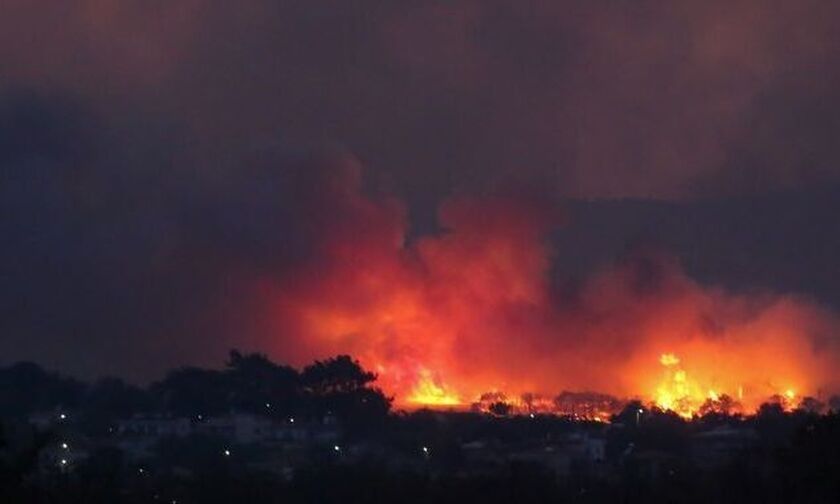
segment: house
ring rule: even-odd
[[[191,423],[189,419],[164,415],[135,415],[128,419],[119,421],[117,425],[117,433],[122,436],[149,437],[157,438],[168,437],[185,437],[192,433]]]
[[[737,456],[746,452],[759,443],[759,437],[756,431],[750,428],[741,428],[725,425],[693,435],[690,442],[690,453],[693,461],[700,468],[708,469],[724,465],[732,461]]]

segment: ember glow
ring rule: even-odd
[[[698,379],[691,375],[682,367],[680,358],[670,352],[660,356],[660,362],[664,368],[662,380],[657,386],[655,396],[651,402],[661,409],[673,411],[686,418],[712,411],[731,413],[737,412],[748,413],[754,410],[763,401],[779,402],[787,410],[793,410],[797,405],[798,395],[792,387],[784,388],[784,383],[808,381],[805,372],[799,377],[788,374],[775,380],[771,378],[765,381],[763,385],[735,383],[744,373],[718,374],[713,370],[700,370],[701,376],[710,377]],[[818,390],[814,395],[820,395]]]
[[[436,383],[428,370],[422,369],[418,375],[418,380],[410,392],[407,398],[407,403],[422,406],[458,406],[462,404],[460,398],[456,395],[446,390]]]
[[[722,393],[712,388],[703,388],[703,385],[687,375],[686,371],[680,367],[680,359],[673,354],[668,353],[660,356],[660,362],[665,368],[662,381],[657,388],[653,403],[661,409],[675,412],[684,417],[689,418],[706,410],[721,410],[725,409],[727,413],[731,413],[733,409],[742,410],[739,403],[726,402],[731,396],[726,392]],[[738,386],[738,398],[743,400],[743,387]]]
[[[469,407],[489,391],[499,391],[522,412],[534,410],[523,397],[545,397],[549,405],[561,391],[600,393],[623,400],[634,399],[687,416],[713,410],[750,411],[773,396],[792,406],[805,395],[824,399],[838,390],[836,367],[840,353],[834,335],[840,324],[835,316],[808,300],[769,293],[734,294],[717,287],[700,285],[686,275],[676,261],[659,253],[636,254],[607,266],[572,289],[559,287],[552,279],[550,231],[563,222],[553,210],[511,198],[464,198],[447,201],[440,210],[441,233],[407,242],[408,227],[402,205],[393,198],[374,198],[360,193],[357,172],[349,171],[341,184],[330,185],[331,197],[343,206],[323,237],[311,261],[299,268],[293,280],[271,284],[262,289],[276,332],[297,336],[278,340],[277,351],[303,360],[335,353],[350,353],[379,374],[379,384],[402,407]],[[567,395],[563,407],[575,414],[603,418],[605,399],[583,400],[584,407],[569,407]]]

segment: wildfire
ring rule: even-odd
[[[680,361],[678,357],[671,353],[666,353],[660,356],[660,363],[664,366],[668,367],[677,365]]]
[[[552,399],[541,395],[528,392],[508,397],[504,392],[497,390],[481,394],[471,402],[453,388],[443,384],[439,377],[427,368],[420,368],[413,386],[401,402],[407,407],[455,407],[470,404],[473,411],[512,414],[531,415],[535,413],[560,415],[582,420],[597,421],[608,421],[611,416],[621,411],[627,400],[601,393],[564,391]],[[721,380],[702,378],[710,376],[708,372],[691,373],[686,367],[688,363],[674,353],[662,353],[658,360],[663,369],[659,378],[648,397],[651,405],[663,410],[671,411],[685,418],[704,415],[712,412],[729,414],[736,413],[751,413],[763,402],[778,403],[785,411],[792,411],[800,400],[794,388],[782,388],[764,395],[760,391],[752,390],[750,395],[745,394],[745,386],[739,383],[728,388]]]
[[[374,198],[362,191],[360,176],[329,185],[329,200],[341,206],[330,215],[308,258],[288,277],[258,285],[270,324],[277,333],[297,336],[277,338],[277,353],[303,361],[335,353],[356,355],[364,366],[379,371],[377,384],[401,406],[470,407],[488,391],[503,391],[507,398],[486,404],[535,414],[543,411],[585,418],[605,418],[631,397],[687,417],[709,411],[751,413],[770,399],[789,406],[821,393],[823,400],[840,391],[840,341],[832,337],[840,327],[840,317],[796,296],[740,294],[695,282],[672,257],[644,253],[598,269],[579,282],[553,282],[553,219],[541,204],[505,198],[456,198],[441,205],[438,222],[441,232],[408,239],[408,218],[397,200]],[[548,399],[544,405],[533,400],[536,394]]]
[[[421,369],[417,382],[407,400],[410,404],[426,406],[456,406],[462,404],[458,395],[446,390],[441,384],[436,383],[431,372],[427,369]]]
[[[701,381],[689,376],[686,370],[680,367],[681,359],[672,353],[665,353],[660,356],[659,362],[665,369],[662,379],[656,388],[653,403],[661,409],[672,411],[686,418],[714,411],[723,413],[748,412],[741,403],[734,400],[732,395],[709,386]],[[786,410],[791,411],[796,405],[795,399],[798,397],[793,389],[789,388],[767,397],[753,398],[757,401],[769,400],[778,402]],[[734,392],[739,402],[744,400],[744,385],[738,385]]]
[[[659,361],[666,369],[664,377],[656,391],[655,404],[661,409],[673,411],[684,417],[690,417],[699,411],[700,406],[706,399],[717,400],[719,394],[711,389],[708,394],[703,394],[701,387],[693,380],[689,379],[685,370],[679,367],[680,360],[674,353],[666,353],[661,355]]]

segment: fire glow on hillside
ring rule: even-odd
[[[522,397],[555,398],[560,391],[592,391],[623,399],[638,399],[685,416],[717,409],[749,412],[772,397],[791,405],[804,396],[824,397],[839,390],[836,369],[840,352],[835,334],[840,326],[837,317],[806,299],[762,293],[736,294],[689,279],[677,262],[662,254],[647,253],[630,256],[570,285],[552,277],[550,232],[559,224],[553,209],[511,198],[463,198],[446,201],[439,212],[442,233],[407,241],[407,220],[402,205],[393,198],[374,198],[360,192],[358,172],[350,168],[328,187],[332,204],[343,209],[320,226],[324,231],[311,258],[297,270],[294,277],[261,289],[277,333],[297,335],[277,342],[277,350],[302,360],[333,353],[350,353],[379,374],[379,384],[402,407],[436,406],[465,408],[493,390],[529,410]]]
[[[634,398],[659,409],[676,413],[686,418],[713,412],[730,414],[735,413],[749,414],[762,402],[778,403],[787,411],[797,407],[799,398],[794,388],[777,389],[774,394],[772,387],[756,390],[740,385],[732,389],[719,387],[728,381],[721,379],[706,381],[696,380],[684,369],[678,356],[671,353],[663,353],[658,360],[663,367],[661,379],[654,390],[637,394]],[[469,403],[463,402],[458,396],[435,383],[428,372],[424,371],[405,402],[406,407],[462,407],[469,406],[473,409],[492,412],[494,404],[503,404],[520,413],[558,414],[587,420],[606,421],[610,416],[619,412],[628,400],[606,394],[586,392],[563,392],[551,400],[532,393],[525,393],[517,397],[509,397],[501,392],[484,393]]]

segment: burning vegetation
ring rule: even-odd
[[[751,412],[771,397],[789,410],[808,396],[822,402],[839,390],[838,317],[808,299],[764,292],[732,293],[718,287],[703,285],[688,277],[675,259],[657,252],[632,253],[581,280],[558,278],[552,268],[552,249],[576,245],[550,241],[551,231],[563,222],[552,207],[516,198],[457,198],[443,203],[439,215],[440,233],[410,238],[405,209],[396,198],[363,194],[358,170],[352,167],[337,174],[337,182],[320,185],[332,213],[322,213],[314,248],[289,277],[259,280],[259,294],[274,335],[271,351],[300,362],[328,354],[350,353],[379,375],[379,383],[401,408],[435,407],[490,410],[492,404],[505,404],[512,410],[527,413],[549,412],[592,419],[605,419],[625,401],[634,400],[687,417],[705,412]]]
[[[546,414],[561,416],[576,420],[605,422],[622,411],[632,401],[637,401],[653,409],[672,412],[686,419],[713,414],[726,415],[747,415],[755,412],[759,404],[777,405],[786,412],[801,409],[813,412],[821,412],[825,407],[824,402],[814,397],[799,397],[793,389],[789,388],[768,396],[745,396],[745,388],[742,384],[732,391],[716,390],[688,375],[678,356],[672,353],[661,354],[659,361],[663,368],[662,378],[652,395],[646,397],[620,398],[605,393],[564,391],[552,399],[533,393],[525,393],[517,397],[509,397],[503,392],[498,391],[483,393],[469,406],[472,411],[504,416]],[[409,401],[419,407],[431,407],[456,408],[465,406],[456,396],[447,394],[443,389],[431,382],[421,381],[415,389],[415,395],[410,396]],[[745,398],[747,403],[754,406],[744,407]]]
[[[481,395],[477,401],[473,402],[470,406],[471,411],[491,414],[500,416],[519,415],[552,415],[565,417],[574,420],[604,422],[608,421],[610,417],[619,413],[628,402],[606,394],[591,392],[577,392],[563,391],[554,398],[550,398],[530,393],[525,393],[520,396],[511,398],[501,392],[490,392]]]

